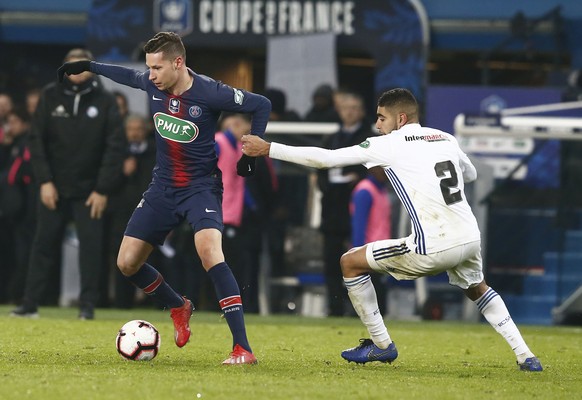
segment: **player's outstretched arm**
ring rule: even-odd
[[[316,147],[307,147],[289,146],[278,143],[269,143],[258,137],[253,135],[245,135],[241,138],[243,145],[243,153],[251,157],[266,156],[276,159],[306,166],[317,168],[327,168],[343,166],[363,164],[370,160],[369,156],[369,152],[365,152],[363,148],[358,145],[334,150],[323,149]]]
[[[69,62],[64,63],[57,71],[59,82],[63,81],[65,75],[72,75],[79,74],[86,71],[90,71],[96,74],[104,76],[120,84],[144,90],[147,90],[148,80],[148,73],[117,65],[98,63],[94,61],[82,60],[81,61]]]
[[[59,82],[63,82],[64,76],[65,74],[70,75],[74,75],[79,74],[86,71],[90,71],[90,66],[91,60],[79,60],[81,61],[68,62],[64,63],[61,67],[58,68],[57,73],[58,78]]]

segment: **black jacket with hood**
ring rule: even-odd
[[[50,181],[54,183],[60,196],[66,198],[85,198],[93,191],[107,195],[111,194],[117,187],[121,180],[122,166],[126,141],[123,131],[123,126],[115,98],[112,94],[104,90],[96,76],[91,78],[79,85],[75,85],[66,78],[63,83],[51,83],[44,88],[33,119],[30,140],[31,161],[36,182],[40,184]]]

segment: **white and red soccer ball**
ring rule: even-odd
[[[117,350],[122,357],[129,360],[140,361],[148,361],[153,359],[158,354],[161,342],[161,338],[157,329],[149,322],[142,320],[132,320],[123,325],[119,331],[116,338],[116,346]]]

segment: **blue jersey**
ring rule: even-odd
[[[153,180],[167,186],[176,187],[187,187],[198,178],[208,177],[217,171],[217,158],[214,139],[217,122],[222,111],[253,114],[251,133],[261,136],[264,134],[271,110],[270,101],[263,96],[246,91],[234,88],[206,76],[197,74],[188,68],[189,73],[193,78],[192,87],[179,96],[158,89],[149,79],[149,71],[144,72],[120,66],[91,62],[91,72],[105,76],[121,84],[147,91],[154,126],[156,131],[156,144],[157,148],[156,163],[153,173]]]

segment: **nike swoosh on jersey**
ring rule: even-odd
[[[159,101],[163,100],[161,99],[163,98],[159,98],[154,95],[152,95],[152,100]]]
[[[212,210],[207,208],[205,208],[205,212],[208,213],[218,212],[216,210]]]

